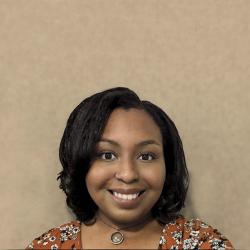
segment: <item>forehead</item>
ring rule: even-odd
[[[160,129],[151,116],[144,110],[134,108],[126,109],[120,108],[116,108],[111,114],[104,129],[103,137],[111,137],[114,139],[124,138],[132,140],[140,140],[141,138],[145,139],[146,136],[148,140],[149,139],[155,139],[162,143],[162,138]]]

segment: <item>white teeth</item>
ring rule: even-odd
[[[121,199],[127,200],[131,200],[136,199],[139,195],[139,193],[133,194],[123,194],[115,192],[113,192],[113,195]]]

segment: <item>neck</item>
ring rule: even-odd
[[[146,226],[150,225],[155,222],[154,218],[150,215],[147,216],[135,222],[135,221],[130,222],[122,221],[112,221],[103,215],[104,214],[97,213],[96,218],[96,222],[102,227],[109,228],[109,230],[120,230],[124,232],[134,232],[139,231],[143,228],[144,230]]]

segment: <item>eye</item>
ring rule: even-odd
[[[111,152],[102,152],[98,153],[98,158],[109,161],[112,161],[116,159],[116,156]]]
[[[151,160],[156,159],[155,155],[150,153],[143,153],[137,158],[144,161],[153,161]]]

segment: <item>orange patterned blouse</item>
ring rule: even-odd
[[[219,232],[215,229],[201,221],[199,219],[187,221],[184,217],[180,217],[174,221],[166,224],[159,239],[159,249],[171,249],[175,250],[184,249],[191,249],[195,250],[202,249],[211,249],[215,250],[234,249],[231,243]],[[80,227],[81,229],[81,222],[77,220],[62,225],[58,227],[51,229],[45,233],[33,240],[25,249],[49,249],[53,250],[62,249],[82,249]]]

